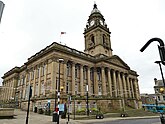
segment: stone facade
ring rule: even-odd
[[[4,102],[10,102],[12,96],[20,108],[25,109],[27,107],[26,90],[29,84],[32,88],[31,108],[32,110],[35,106],[42,107],[49,101],[51,110],[55,109],[54,108],[55,96],[58,87],[61,88],[60,103],[67,103],[68,96],[72,96],[72,100],[71,105],[76,104],[76,109],[80,108],[86,104],[86,94],[87,92],[86,87],[88,84],[89,102],[89,107],[94,106],[99,106],[101,110],[109,111],[114,108],[119,109],[126,105],[130,105],[134,108],[140,108],[140,97],[138,81],[138,75],[135,71],[131,70],[129,66],[117,55],[113,55],[111,47],[110,32],[106,25],[105,20],[101,12],[97,9],[97,5],[95,4],[87,23],[84,33],[85,41],[85,53],[77,50],[60,44],[55,42],[48,46],[29,58],[21,67],[16,67],[4,74],[3,79],[3,87],[1,95]],[[59,59],[63,59],[63,61],[59,63]],[[58,85],[60,81],[60,86]]]

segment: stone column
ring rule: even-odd
[[[44,87],[45,93],[44,91],[45,95],[44,93],[45,96],[47,90],[51,90],[46,88],[48,88],[47,85],[47,63],[46,61],[45,66],[43,69],[44,69]]]
[[[87,78],[88,88],[88,92],[91,93],[91,86],[90,73],[90,67],[87,67]],[[90,94],[89,93],[89,95],[90,95]]]
[[[138,81],[139,80],[135,79],[136,89],[136,98],[139,99],[140,99],[140,93],[139,88]]]
[[[75,63],[72,62],[72,95],[75,95]]]
[[[112,82],[111,78],[110,69],[108,67],[108,82],[109,90],[109,94],[112,98]]]
[[[111,92],[114,92],[116,98],[117,96],[117,90],[116,81],[116,77],[115,70],[113,70],[113,81],[114,87],[114,91]]]
[[[127,82],[128,92],[129,95],[127,96],[131,97],[131,93],[130,86],[129,78],[128,74],[126,78]]]
[[[26,98],[25,94],[26,95],[27,82],[27,71],[25,74],[25,78],[24,82],[25,82],[23,94],[23,98]],[[32,92],[33,92],[33,91],[32,90]]]
[[[101,67],[101,71],[102,81],[102,91],[103,95],[107,95],[106,92],[106,88],[105,75],[105,68],[103,67]]]
[[[83,65],[80,65],[80,95],[83,96],[84,96],[84,88],[83,79],[84,81],[83,76]]]
[[[64,60],[63,64],[64,62],[64,67],[63,65],[64,69],[64,74],[63,79],[64,77],[63,81],[64,79],[64,90],[63,88],[64,93],[66,93],[66,89],[67,79],[67,61],[69,60]]]
[[[37,96],[40,96],[41,90],[41,69],[39,65],[39,69],[38,82],[38,92]]]
[[[134,92],[133,83],[133,79],[131,79],[130,82],[131,90],[133,99],[134,97],[135,99]]]
[[[123,95],[123,89],[121,79],[120,72],[118,72],[118,79],[119,91],[119,96],[123,97],[124,93]]]
[[[94,71],[94,93],[97,97],[98,95],[98,79],[97,72],[97,68],[95,66]]]
[[[126,86],[126,82],[124,73],[122,73],[123,86],[124,92],[123,92],[125,97],[128,97],[128,92]]]
[[[32,92],[32,96],[33,98],[35,94],[35,90],[36,78],[36,68],[34,68],[34,76],[33,87]]]
[[[55,94],[55,93],[57,89],[56,90],[57,78],[56,80],[57,69],[60,69],[56,67],[58,67],[58,65],[57,60],[53,59],[52,58],[51,69],[51,91],[50,92],[54,94]]]

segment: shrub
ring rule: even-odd
[[[96,114],[100,111],[96,108],[91,108],[90,110],[91,114],[95,115]]]
[[[82,109],[78,109],[76,112],[76,114],[81,115],[83,115],[87,113],[85,111],[87,110],[84,108],[80,108]]]
[[[43,114],[43,109],[41,107],[39,110],[38,108],[38,113],[41,114]]]
[[[153,112],[155,113],[156,112],[156,108],[154,106],[153,108]]]

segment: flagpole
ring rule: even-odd
[[[60,34],[60,45],[61,43],[61,35],[63,34]]]
[[[64,34],[66,34],[66,32],[61,32],[60,35],[60,44],[62,44],[61,40],[61,36]]]

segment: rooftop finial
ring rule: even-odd
[[[95,0],[94,2],[94,8],[92,9],[97,9],[97,6]]]

